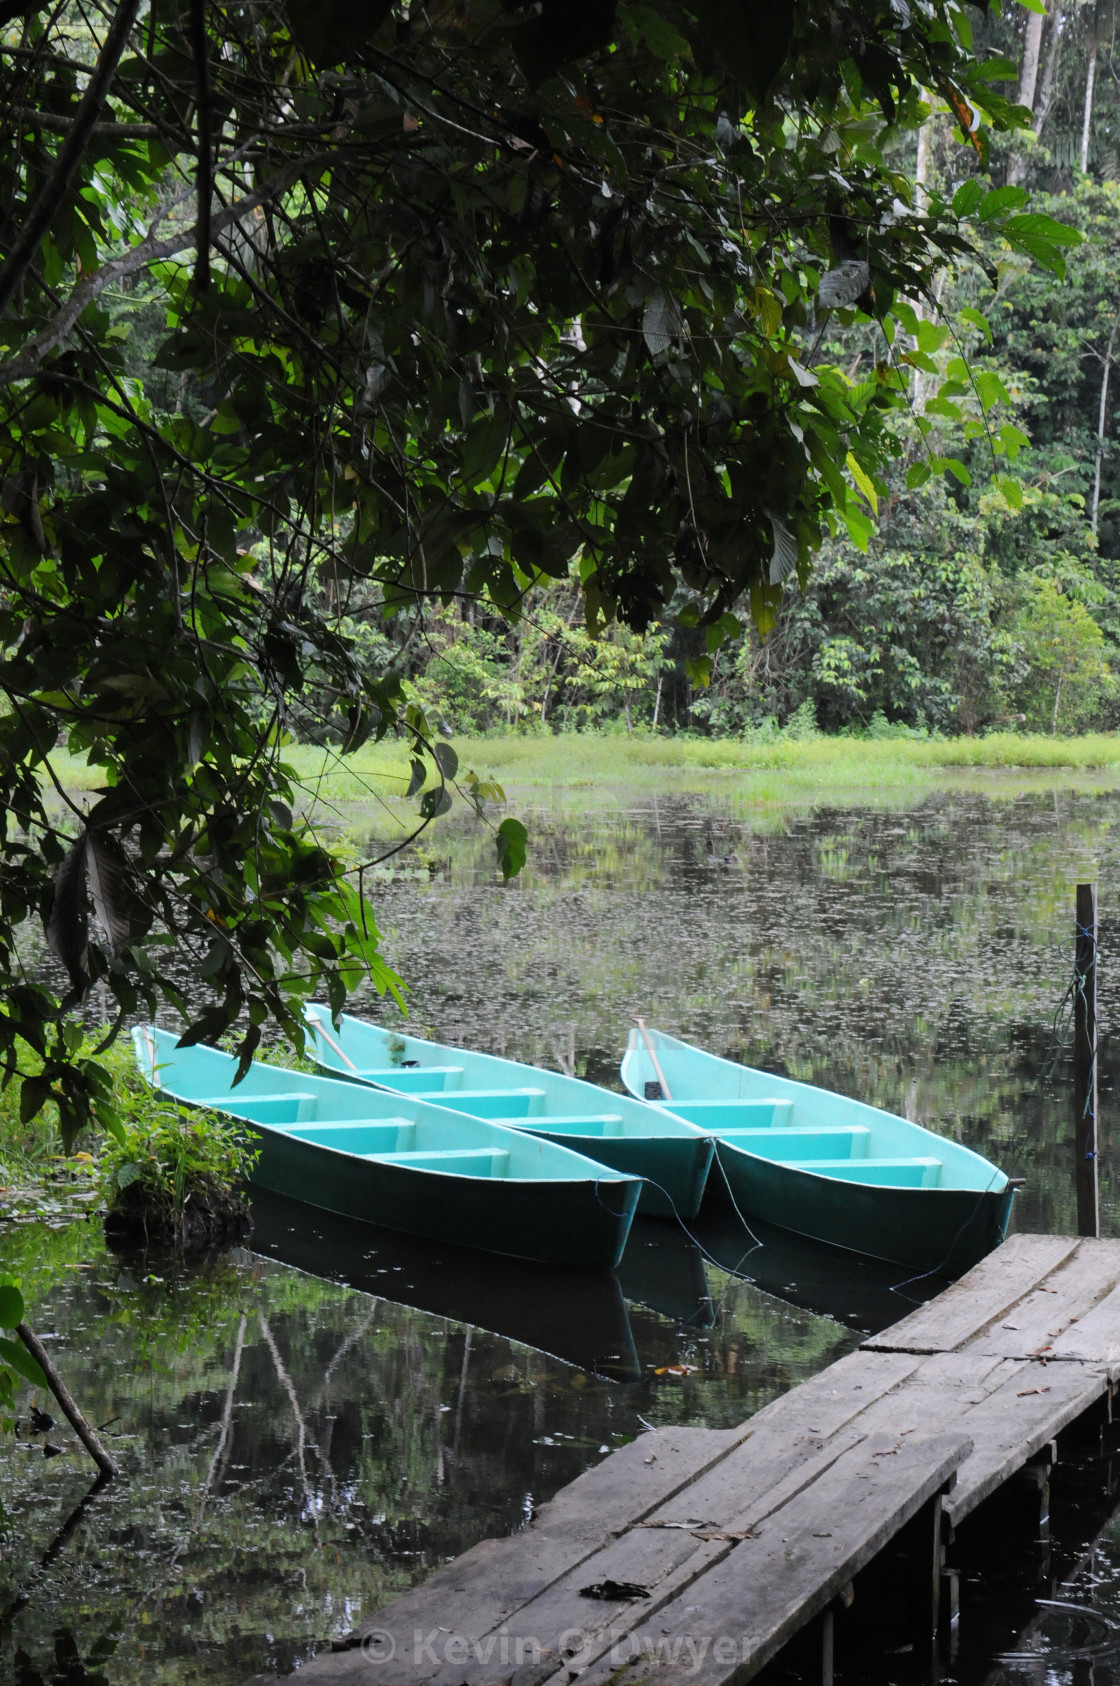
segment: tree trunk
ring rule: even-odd
[[[1060,5],[1053,8],[1051,31],[1034,106],[1033,132],[1040,136],[1052,104],[1056,73],[1065,23],[1065,15]]]
[[[1064,668],[1059,674],[1052,720],[1052,736],[1056,736],[1061,692],[1064,675]]]
[[[1040,59],[1044,29],[1052,0],[1048,0],[1047,13],[1029,12],[1026,22],[1017,98],[1017,103],[1030,109],[1033,118],[1032,127],[1037,134],[1039,124],[1036,102],[1038,92]],[[1027,170],[1027,156],[1021,153],[1012,157],[1008,170],[1008,182],[1020,185],[1025,178]],[[1053,44],[1057,34],[1054,30],[1046,68],[1052,77]],[[1046,80],[1044,73],[1044,93]]]
[[[1098,42],[1094,25],[1088,44],[1088,52],[1080,158],[1080,169],[1083,174],[1088,172],[1095,77],[1098,52]]]
[[[1026,21],[1017,100],[1018,104],[1028,107],[1033,113],[1034,109],[1043,33],[1046,17],[1043,13],[1029,12]]]
[[[916,207],[922,215],[928,210],[934,134],[932,116],[923,122],[918,131],[915,182],[916,192],[915,197]]]
[[[1114,318],[1103,361],[1098,421],[1094,484],[1091,505],[1091,529],[1095,535],[1098,529],[1102,466],[1107,423],[1107,406],[1110,375],[1117,332],[1120,327],[1120,311]]]

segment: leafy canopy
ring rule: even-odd
[[[919,204],[898,144],[938,95],[960,119],[962,159],[985,161],[988,133],[1023,121],[998,88],[1015,67],[974,51],[968,13],[953,0],[811,0],[783,7],[752,0],[324,5],[158,0],[52,11],[0,0],[0,480],[0,644],[2,648],[0,962],[14,976],[17,928],[38,916],[68,974],[69,996],[21,976],[0,1011],[0,1049],[10,1076],[21,1040],[41,1057],[26,1109],[56,1099],[67,1136],[108,1096],[97,1060],[80,1062],[64,1009],[103,978],[122,1019],[170,1000],[198,1040],[239,1023],[247,1061],[270,1015],[300,1044],[299,1003],[322,989],[335,1007],[362,977],[395,991],[361,882],[306,825],[282,749],[295,724],[344,752],[395,729],[412,738],[421,824],[446,808],[453,780],[479,805],[498,794],[459,770],[383,662],[372,670],[342,620],[375,617],[402,648],[426,602],[476,600],[513,615],[527,590],[578,565],[589,628],[675,617],[704,634],[693,676],[701,682],[744,603],[765,631],[787,578],[832,529],[866,543],[907,390],[939,268],[967,257],[974,216],[1058,273],[1066,230],[1023,209],[1022,192],[964,186]],[[825,354],[825,330],[859,319],[881,325],[879,360],[858,379]],[[49,762],[59,742],[103,771],[88,812],[63,789]],[[525,860],[525,829],[507,819],[496,832],[497,866],[509,877]],[[184,996],[164,963],[169,946],[192,955],[197,986]]]

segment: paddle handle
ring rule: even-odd
[[[314,1035],[320,1035],[343,1061],[350,1071],[356,1073],[358,1068],[349,1058],[339,1044],[323,1026],[322,1020],[316,1015],[312,1016],[308,1015],[308,1021],[312,1027]]]
[[[662,1096],[664,1100],[672,1102],[672,1097],[654,1047],[645,1024],[644,1018],[637,1016],[636,1021],[662,1091]]]

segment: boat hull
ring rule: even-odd
[[[709,1186],[713,1195],[729,1200],[747,1220],[754,1216],[795,1234],[914,1271],[960,1275],[1000,1244],[1006,1234],[1014,1193],[1012,1186],[991,1190],[893,1187],[845,1182],[797,1169],[745,1152],[721,1140]]]
[[[621,1258],[638,1199],[639,1184],[611,1179],[539,1183],[499,1179],[465,1178],[359,1159],[252,1123],[261,1143],[261,1154],[250,1180],[256,1185],[325,1210],[431,1239],[541,1262],[603,1270],[613,1268]]]

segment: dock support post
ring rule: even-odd
[[[834,1686],[834,1631],[835,1625],[833,1608],[830,1604],[822,1614],[821,1623],[821,1686]]]
[[[1096,1017],[1097,907],[1096,885],[1078,884],[1076,890],[1076,920],[1074,1030],[1075,1177],[1078,1232],[1081,1236],[1099,1236],[1099,1212],[1097,1150],[1097,1028]]]

